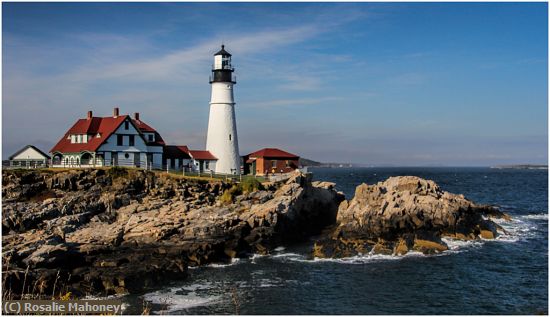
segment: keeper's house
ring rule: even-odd
[[[109,117],[94,117],[92,111],[88,111],[87,117],[79,120],[72,126],[51,150],[53,167],[85,167],[118,166],[162,168],[163,160],[163,148],[165,144],[158,132],[141,120],[137,112],[133,118],[127,115],[119,115],[119,108],[114,108],[113,115]]]
[[[11,167],[30,168],[47,167],[50,159],[50,157],[46,154],[36,147],[32,145],[27,145],[9,157],[9,166]]]
[[[299,156],[276,148],[265,148],[244,156],[243,155],[244,169],[244,174],[264,175],[280,173],[287,173],[295,170],[299,168]]]
[[[208,151],[200,150],[190,150],[186,145],[166,145],[164,148],[164,159],[165,157],[164,165],[173,170],[181,170],[195,172],[215,172],[217,158]]]

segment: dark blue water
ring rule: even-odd
[[[277,250],[274,255],[239,260],[230,265],[204,267],[190,270],[190,277],[187,281],[168,285],[164,289],[138,297],[126,298],[130,308],[125,313],[139,313],[144,300],[151,305],[154,313],[185,314],[448,314],[546,314],[548,310],[548,178],[546,170],[504,170],[484,168],[342,168],[335,169],[317,168],[313,170],[315,179],[337,182],[337,189],[344,191],[348,198],[352,198],[356,186],[363,182],[374,183],[396,175],[415,175],[436,181],[444,190],[463,194],[468,198],[477,202],[498,205],[514,217],[513,223],[501,223],[510,233],[494,241],[463,242],[449,241],[452,250],[436,256],[412,254],[403,257],[371,255],[340,260],[311,260],[307,255],[312,243]]]

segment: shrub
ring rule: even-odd
[[[245,178],[240,184],[242,191],[248,193],[259,190],[264,190],[263,186],[259,181],[254,178]]]
[[[112,177],[114,179],[121,177],[126,176],[128,173],[127,169],[122,167],[114,166],[115,167],[111,167],[108,171],[108,175]]]
[[[242,192],[241,186],[237,185],[233,185],[230,189],[224,191],[220,198],[220,202],[221,201],[224,203],[232,203],[235,197],[243,193]]]

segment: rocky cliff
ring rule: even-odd
[[[251,187],[222,182],[197,180],[138,170],[114,169],[96,170],[31,171],[3,171],[3,190],[2,243],[3,247],[4,297],[17,297],[21,294],[49,295],[70,292],[77,295],[137,292],[168,279],[185,278],[188,265],[199,265],[212,262],[222,262],[251,253],[267,253],[276,246],[300,241],[335,222],[339,203],[345,198],[329,183],[312,182],[310,175],[297,173],[284,184],[272,184],[267,190],[256,184]]]
[[[353,200],[342,202],[339,208],[336,225],[323,238],[316,242],[313,251],[315,257],[345,257],[368,253],[403,254],[413,250],[425,253],[434,253],[447,250],[448,246],[440,238],[445,237],[466,240],[471,240],[480,238],[494,239],[502,228],[491,220],[491,217],[508,218],[507,215],[490,206],[478,205],[468,200],[464,196],[445,192],[434,182],[411,176],[392,177],[385,181],[372,185],[363,184],[357,187]]]
[[[70,292],[78,296],[93,294],[137,293],[160,284],[164,281],[185,278],[188,266],[227,261],[254,253],[269,253],[273,248],[306,240],[313,235],[321,236],[313,247],[313,257],[343,257],[369,253],[403,254],[410,251],[429,253],[442,252],[448,248],[442,237],[461,239],[495,238],[501,228],[490,219],[496,217],[509,217],[493,207],[475,204],[462,196],[445,192],[433,182],[415,177],[394,177],[374,185],[363,184],[357,187],[355,197],[348,201],[329,182],[312,182],[311,175],[297,172],[285,183],[263,185],[253,181],[238,184],[194,179],[154,172],[116,168],[112,169],[80,170],[4,171],[2,180],[3,206],[2,220],[3,270],[3,298],[16,298],[24,294],[47,296]]]

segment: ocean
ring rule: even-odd
[[[493,169],[487,168],[446,168],[310,168],[315,180],[332,181],[351,200],[356,186],[364,182],[370,184],[382,181],[391,176],[412,175],[433,180],[445,191],[463,194],[469,199],[479,203],[496,205],[513,217],[513,222],[499,222],[508,232],[497,239],[465,242],[447,240],[450,250],[437,255],[427,256],[416,252],[402,256],[366,255],[351,258],[323,260],[310,258],[309,254],[313,241],[299,245],[278,248],[269,256],[255,255],[248,259],[238,259],[227,265],[212,265],[190,269],[188,280],[174,282],[147,294],[123,297],[127,313],[141,314],[144,305],[150,305],[152,314],[548,314],[548,170]]]

